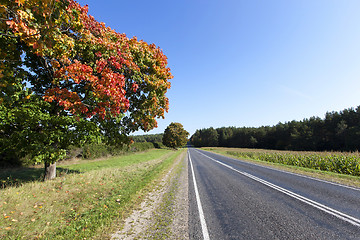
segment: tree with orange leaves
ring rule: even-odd
[[[16,158],[31,154],[35,162],[45,162],[46,179],[54,178],[55,163],[64,157],[68,146],[101,139],[113,144],[128,143],[128,134],[140,129],[147,131],[157,127],[156,118],[163,117],[169,105],[166,93],[170,86],[171,73],[167,65],[167,58],[160,48],[136,38],[130,39],[99,22],[89,15],[87,6],[82,7],[75,0],[3,0],[0,4],[0,79],[0,146],[2,150],[0,157],[10,150],[18,152]]]

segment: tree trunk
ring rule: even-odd
[[[51,163],[45,162],[45,172],[44,181],[54,179],[56,176],[56,161],[55,163]]]

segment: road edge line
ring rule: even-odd
[[[202,207],[198,190],[196,180],[193,166],[192,161],[190,156],[190,152],[188,149],[188,156],[191,168],[193,179],[194,188],[196,197],[199,214],[200,221],[204,240],[210,240],[210,239],[206,223]]]
[[[253,165],[276,171],[282,172],[284,173],[293,175],[298,176],[303,178],[307,178],[313,180],[329,184],[336,186],[342,187],[357,191],[360,191],[360,187],[346,185],[344,184],[323,179],[314,177],[299,173],[289,171],[285,170],[270,166],[263,165],[258,163],[246,161],[244,161],[240,158],[236,158],[224,155],[220,153],[215,152],[206,150],[202,150],[204,151],[212,153],[216,155],[222,156],[233,160],[245,162],[251,165]],[[291,167],[293,165],[286,165]],[[314,169],[309,169],[312,170]]]

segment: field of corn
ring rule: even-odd
[[[227,154],[242,158],[252,159],[270,162],[307,168],[344,174],[355,176],[360,176],[360,153],[358,152],[351,153],[341,152],[314,152],[292,151],[263,150],[261,149],[229,148],[229,149],[224,148]]]

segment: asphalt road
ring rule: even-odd
[[[277,170],[237,160],[192,148],[188,149],[189,166],[189,239],[328,239],[360,239],[360,189],[351,188]]]

